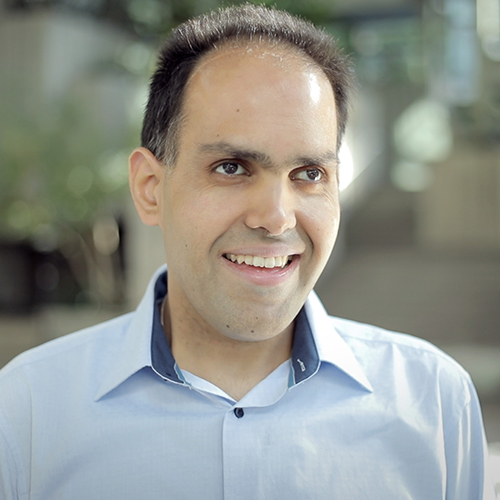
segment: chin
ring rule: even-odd
[[[260,320],[259,324],[255,324],[237,328],[222,328],[219,330],[224,336],[237,341],[246,342],[257,342],[266,341],[276,337],[285,331],[289,327],[293,320],[293,317],[291,321],[285,324],[282,322],[277,323],[271,322],[273,323],[267,322],[264,326]]]

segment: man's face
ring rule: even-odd
[[[212,53],[198,65],[188,83],[176,165],[171,170],[167,167],[160,184],[161,194],[159,205],[168,269],[168,300],[172,312],[206,331],[243,341],[256,341],[269,339],[283,332],[293,321],[326,264],[336,238],[340,214],[338,199],[336,148],[336,115],[334,95],[326,76],[316,67],[291,51],[263,46],[233,48]]]

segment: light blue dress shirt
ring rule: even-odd
[[[486,445],[478,400],[468,374],[445,354],[422,340],[342,319],[329,317],[316,296],[311,294],[297,320],[292,358],[237,402],[215,386],[177,367],[161,328],[158,305],[166,291],[164,268],[156,274],[136,312],[51,342],[22,354],[0,371],[0,500],[141,500],[146,499],[305,500],[406,500],[470,500],[495,498],[486,467]]]

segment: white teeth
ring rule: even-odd
[[[226,254],[226,257],[233,262],[237,262],[239,264],[245,263],[245,264],[256,267],[275,268],[277,267],[282,268],[289,262],[289,257],[287,256],[264,257],[258,256],[244,255]]]
[[[256,256],[254,257],[253,258],[253,265],[257,267],[265,267],[265,265],[266,259],[262,257]],[[246,261],[248,259],[245,259],[245,263]]]
[[[281,262],[281,258],[279,256],[276,260],[274,257],[269,257],[265,259],[265,264],[264,264],[266,268],[271,268],[275,267],[275,263],[278,258]]]

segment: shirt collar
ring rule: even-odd
[[[151,337],[151,365],[154,371],[161,377],[172,382],[183,384],[184,380],[180,371],[177,366],[165,333],[162,322],[162,304],[167,293],[167,286],[166,271],[164,271],[157,279],[154,291],[154,300],[153,317]]]
[[[334,323],[334,318],[330,317],[315,292],[311,292],[305,304],[304,308],[318,351],[319,359],[323,362],[333,365],[354,380],[362,387],[368,391],[373,393],[373,388],[366,375],[362,367],[350,347],[336,329]]]
[[[175,362],[161,324],[160,305],[167,291],[166,266],[162,266],[151,279],[145,294],[133,316],[130,324],[126,330],[122,341],[97,392],[95,400],[98,400],[143,368],[149,367],[161,377],[175,383],[184,384],[183,377]],[[292,369],[290,373],[289,387],[299,384],[311,377],[318,371],[321,363],[325,362],[334,365],[368,391],[373,391],[372,387],[351,349],[335,329],[329,316],[315,293],[311,292],[305,304],[296,319],[294,342],[292,350]]]
[[[144,295],[136,310],[132,314],[132,318],[129,324],[124,330],[121,342],[116,344],[117,348],[115,353],[110,354],[109,366],[95,396],[96,401],[104,396],[117,387],[130,377],[145,367],[151,367],[151,347],[154,316],[154,296],[157,279],[166,271],[166,266],[162,266],[156,272],[151,279]]]

